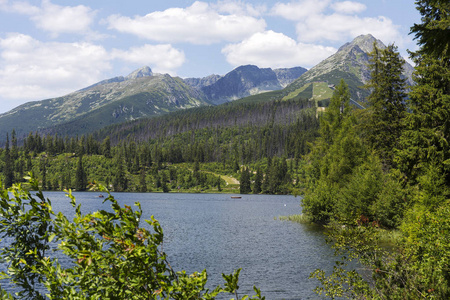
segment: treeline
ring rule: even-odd
[[[323,284],[317,290],[333,297],[345,297],[359,299],[450,299],[450,223],[448,217],[450,210],[450,147],[448,142],[450,138],[449,122],[450,108],[450,43],[448,26],[450,5],[448,1],[416,1],[422,17],[422,24],[412,26],[412,30],[421,47],[412,57],[416,64],[414,79],[416,83],[408,93],[402,75],[402,60],[395,46],[390,45],[385,49],[374,48],[370,56],[371,80],[365,85],[370,93],[366,110],[354,111],[349,104],[350,94],[344,81],[338,86],[322,119],[319,131],[320,135],[307,158],[308,164],[302,181],[306,182],[303,211],[314,222],[327,225],[335,246],[344,261],[339,261],[331,276],[319,270],[312,275]],[[382,242],[383,229],[396,230],[401,237],[388,249]],[[358,272],[347,267],[345,258],[359,260],[368,270]]]
[[[190,112],[171,114],[164,117],[126,124],[122,127],[115,126],[105,130],[115,137],[115,143],[109,135],[99,139],[104,133],[94,133],[87,136],[76,137],[31,133],[19,145],[14,130],[11,134],[11,142],[8,135],[5,149],[0,150],[0,165],[6,186],[16,181],[21,181],[25,174],[30,171],[39,179],[44,189],[57,190],[68,188],[85,189],[89,182],[96,180],[108,186],[115,191],[133,191],[208,190],[221,191],[228,185],[220,176],[230,176],[239,180],[244,169],[244,165],[251,170],[249,178],[252,184],[252,188],[240,192],[289,193],[294,186],[294,178],[298,177],[298,163],[301,157],[308,152],[308,145],[317,135],[318,121],[310,102],[302,100],[279,102],[227,105],[223,108],[195,109]],[[269,176],[286,164],[287,158],[291,161],[289,165],[289,181],[283,180],[283,185],[277,186],[278,176]],[[266,180],[256,180],[263,188],[253,187],[255,180],[261,176]],[[129,127],[132,123],[133,127],[131,135]],[[288,171],[281,171],[285,176]]]
[[[188,109],[183,111],[178,111],[162,116],[140,119],[106,127],[93,133],[94,140],[102,140],[108,136],[114,145],[126,139],[130,138],[135,141],[145,141],[152,139],[164,138],[169,136],[205,128],[255,126],[263,126],[267,124],[280,125],[287,125],[295,122],[299,119],[303,119],[305,115],[305,109],[315,110],[313,102],[304,99],[300,99],[284,101],[259,101],[255,98],[252,102],[236,101],[217,106],[208,106]],[[61,125],[38,132],[43,136],[48,135],[55,136],[55,135],[71,137],[71,123]]]

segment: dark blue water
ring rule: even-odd
[[[333,252],[325,242],[323,234],[314,227],[285,221],[280,221],[277,217],[301,213],[300,198],[291,196],[257,195],[243,195],[241,199],[233,199],[228,194],[175,194],[147,193],[118,193],[114,194],[119,203],[133,206],[135,202],[141,202],[144,218],[148,220],[152,214],[161,223],[164,233],[164,250],[168,255],[168,260],[175,270],[185,270],[190,273],[207,269],[210,287],[224,283],[220,273],[231,273],[238,268],[242,268],[240,279],[240,293],[253,293],[253,285],[258,286],[267,300],[286,299],[318,299],[313,290],[318,281],[308,279],[309,274],[318,268],[330,270],[334,262]],[[85,214],[105,207],[97,193],[80,193],[73,193]],[[61,211],[67,215],[74,215],[68,198],[61,192],[48,192],[44,195],[51,200],[54,211]]]

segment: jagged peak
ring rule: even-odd
[[[376,43],[378,47],[382,49],[386,47],[384,43],[380,40],[375,38],[373,35],[369,34],[364,34],[366,35],[361,35],[354,38],[352,42],[347,43],[340,47],[338,51],[343,51],[349,48],[352,48],[356,46],[360,48],[363,52],[367,53],[372,52],[374,42]]]
[[[124,78],[127,79],[134,79],[138,78],[145,77],[153,76],[153,73],[150,67],[146,66],[143,67],[138,69],[134,71]]]

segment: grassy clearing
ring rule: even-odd
[[[287,100],[296,98],[298,95],[311,85],[311,83],[307,83],[309,84],[306,84],[300,88],[295,90],[284,97],[283,98],[282,100]]]
[[[325,82],[315,82],[313,86],[313,99],[317,101],[331,98],[333,93],[333,90],[329,88],[327,83]]]

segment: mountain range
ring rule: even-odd
[[[19,139],[30,132],[53,128],[50,132],[59,132],[54,128],[64,125],[64,132],[73,135],[89,133],[109,125],[142,118],[151,117],[194,107],[217,105],[246,97],[245,101],[263,101],[300,98],[314,100],[320,106],[331,97],[333,85],[337,85],[341,78],[345,79],[356,102],[363,102],[368,93],[362,87],[370,77],[368,66],[368,52],[372,51],[374,41],[380,48],[385,47],[383,43],[370,35],[363,35],[344,45],[334,54],[309,70],[300,67],[281,69],[260,68],[252,65],[240,66],[223,76],[213,75],[202,78],[189,78],[183,79],[165,74],[156,74],[147,66],[139,69],[126,76],[121,76],[108,79],[62,97],[26,103],[0,116],[0,142],[14,129]],[[405,76],[412,85],[411,76],[413,68],[405,62]]]

